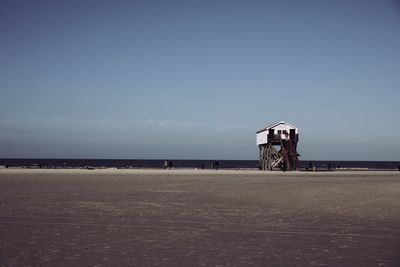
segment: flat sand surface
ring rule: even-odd
[[[0,169],[0,266],[400,266],[400,172],[353,172],[289,173],[249,171],[165,170],[46,170]]]

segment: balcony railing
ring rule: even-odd
[[[280,142],[280,140],[289,140],[291,139],[291,135],[279,134],[269,134],[268,137],[268,142]],[[298,142],[298,135],[297,133],[294,137],[296,139],[293,141]]]

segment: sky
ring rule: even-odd
[[[100,158],[243,159],[258,159],[255,131],[283,119],[299,128],[299,151],[302,160],[400,160],[400,2],[392,0],[369,0],[261,1],[257,0],[241,1],[200,0],[174,1],[60,1],[37,1],[1,0],[0,6],[0,158]]]

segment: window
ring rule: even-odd
[[[280,130],[278,130],[278,134],[281,134],[283,132]]]

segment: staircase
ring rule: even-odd
[[[284,167],[283,165],[284,170],[293,171],[293,170],[297,170],[299,167],[299,163],[297,151],[295,146],[292,140],[288,139],[290,140],[281,140],[281,154],[284,160],[283,163]]]

